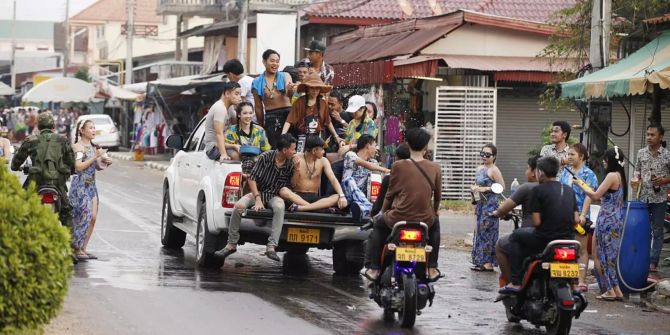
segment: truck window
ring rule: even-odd
[[[197,147],[200,141],[200,139],[204,137],[205,128],[204,126],[204,122],[201,122],[195,131],[194,131],[189,140],[185,146],[185,151],[194,151],[199,147]]]

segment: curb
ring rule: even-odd
[[[117,152],[107,152],[107,155],[111,158],[120,160],[131,161],[133,160],[133,156],[131,155],[122,154]]]
[[[154,169],[161,171],[164,171],[168,169],[169,165],[164,163],[154,162],[150,162],[145,162],[144,166],[149,168]]]
[[[166,163],[154,161],[145,161],[143,165],[147,168],[156,169],[154,170],[165,171],[169,166],[169,162]],[[117,153],[119,152],[108,152],[109,157],[120,160],[129,161],[135,161],[132,155]]]

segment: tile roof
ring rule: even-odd
[[[449,13],[460,9],[469,10],[492,15],[514,18],[538,22],[547,22],[556,11],[574,6],[578,0],[330,0],[327,2],[323,2],[312,5],[304,10],[310,15],[324,17],[361,18],[390,19],[397,20],[426,17]]]
[[[72,23],[102,23],[110,21],[115,22],[123,22],[127,21],[126,1],[118,0],[99,0],[70,18]],[[162,20],[161,16],[157,15],[157,0],[135,0],[134,22],[141,24],[160,24]]]

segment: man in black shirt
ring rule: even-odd
[[[511,283],[501,289],[499,293],[514,293],[520,290],[523,273],[523,260],[529,256],[541,252],[549,242],[559,239],[574,239],[574,224],[579,218],[574,194],[571,188],[555,180],[560,166],[557,159],[552,157],[543,157],[537,161],[536,175],[540,184],[534,188],[531,204],[532,219],[534,227],[526,227],[517,229],[510,236],[509,243],[511,266]]]
[[[228,235],[228,243],[224,248],[216,252],[216,256],[224,259],[236,251],[239,238],[239,232],[242,211],[251,208],[255,210],[260,210],[268,206],[273,210],[272,233],[269,237],[265,255],[269,258],[276,261],[281,261],[275,251],[282,229],[285,210],[285,203],[279,195],[280,188],[289,187],[293,171],[293,163],[292,159],[295,154],[297,141],[291,134],[283,134],[279,139],[276,150],[268,151],[260,155],[251,173],[248,183],[251,193],[245,195],[236,203],[229,222]]]

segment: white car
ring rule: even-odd
[[[163,185],[163,201],[161,227],[161,242],[165,248],[178,249],[184,245],[186,234],[192,234],[196,240],[196,262],[198,266],[220,268],[224,263],[212,254],[226,245],[227,239],[227,231],[233,206],[241,196],[241,163],[233,161],[222,163],[209,159],[204,152],[205,144],[203,140],[205,128],[203,119],[185,142],[181,135],[171,135],[167,140],[167,146],[178,151],[165,173]],[[356,273],[362,268],[364,255],[363,243],[370,232],[358,229],[366,222],[353,220],[350,215],[302,212],[298,213],[287,211],[277,250],[295,254],[305,254],[310,248],[333,249],[333,269],[339,273]],[[240,244],[247,242],[261,245],[265,245],[271,232],[271,210],[254,211],[250,209],[243,214],[240,230]],[[379,190],[379,178],[369,189]]]
[[[108,148],[112,151],[116,151],[121,144],[119,131],[109,115],[103,114],[90,114],[80,116],[74,124],[77,125],[82,121],[87,120],[92,120],[96,129],[96,135],[93,142],[101,147]],[[71,130],[71,135],[70,137],[73,144],[75,142],[76,126],[73,126]]]

